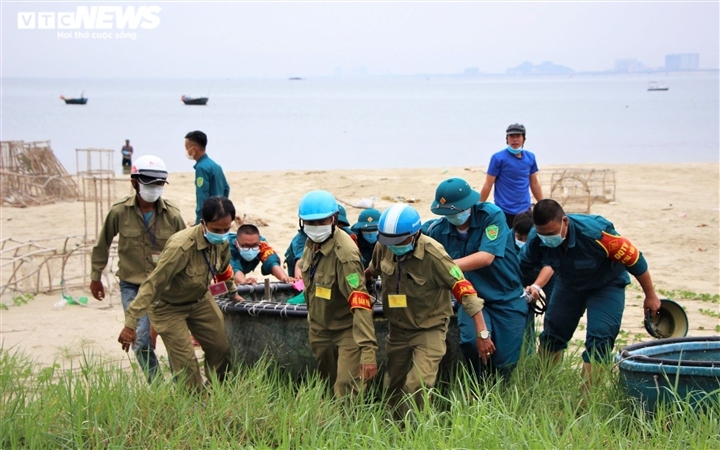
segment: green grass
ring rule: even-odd
[[[123,370],[86,354],[79,367],[38,367],[22,354],[0,349],[0,448],[389,448],[641,448],[720,448],[720,407],[696,412],[680,401],[649,416],[625,397],[617,386],[617,372],[608,366],[602,382],[583,405],[578,353],[568,355],[558,367],[544,369],[535,355],[524,359],[509,384],[475,385],[463,374],[427,394],[426,407],[398,423],[391,420],[382,401],[371,391],[351,402],[331,400],[321,382],[314,378],[294,384],[270,363],[239,369],[225,384],[212,383],[205,395],[192,396],[168,379],[148,387],[141,373]]]

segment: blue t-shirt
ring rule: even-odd
[[[198,159],[195,165],[196,207],[196,224],[200,223],[202,206],[205,200],[212,196],[220,196],[229,198],[230,188],[222,169],[222,168],[205,154]]]
[[[431,225],[429,229],[429,236],[439,242],[454,260],[482,251],[492,253],[495,257],[491,265],[478,269],[464,272],[466,278],[473,284],[479,296],[489,303],[498,302],[512,302],[514,309],[527,313],[527,304],[523,297],[522,276],[519,265],[519,260],[513,234],[508,227],[504,216],[498,207],[488,202],[473,204],[468,231],[464,235],[444,217]]]
[[[494,203],[507,214],[517,214],[527,211],[531,205],[531,201],[529,189],[530,185],[530,175],[538,172],[535,155],[529,151],[522,150],[520,159],[507,150],[503,149],[492,156],[489,165],[487,174],[496,177],[495,184]]]

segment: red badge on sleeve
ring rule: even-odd
[[[621,236],[612,235],[603,231],[601,239],[596,241],[605,251],[609,259],[627,266],[633,266],[639,259],[640,253],[636,247],[627,239]]]
[[[348,300],[351,309],[360,308],[368,310],[372,310],[371,297],[366,293],[358,291],[353,291]]]
[[[452,289],[452,292],[455,298],[460,302],[462,302],[462,296],[473,294],[477,295],[477,291],[474,288],[470,281],[464,279],[455,283]]]
[[[270,247],[268,243],[264,241],[261,241],[259,245],[259,258],[261,262],[265,262],[269,256],[275,254],[274,248]]]
[[[216,278],[216,282],[221,282],[226,281],[232,278],[234,273],[231,265],[229,263],[227,267],[222,273],[217,273]]]

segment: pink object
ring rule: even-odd
[[[304,291],[305,288],[304,281],[301,279],[292,284],[292,287],[296,290],[301,292]]]

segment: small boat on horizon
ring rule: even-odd
[[[65,98],[62,94],[60,97],[61,100],[64,100],[65,104],[80,105],[84,105],[88,102],[88,98],[84,97],[84,90],[81,94],[81,97],[77,98]]]
[[[656,81],[650,81],[647,90],[650,91],[668,91],[670,87],[663,85]]]
[[[208,97],[198,97],[194,98],[183,95],[181,99],[185,105],[206,105],[209,99]]]

